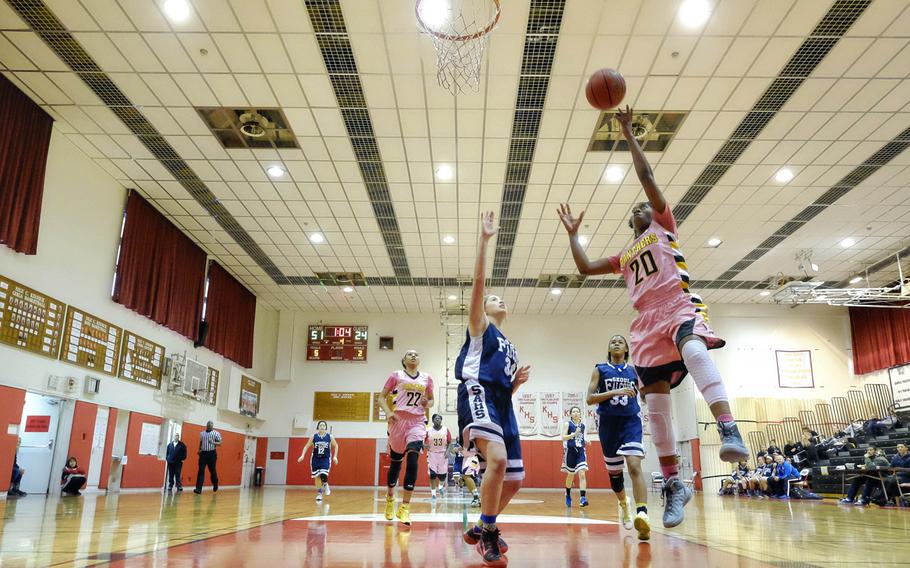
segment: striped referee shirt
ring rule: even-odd
[[[212,431],[202,431],[200,434],[200,451],[216,451],[216,446],[215,442],[221,442],[221,436],[219,432],[213,429]]]

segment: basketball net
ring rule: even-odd
[[[433,41],[437,57],[437,77],[439,84],[455,95],[459,94],[469,88],[475,92],[479,90],[480,71],[485,50],[489,40],[489,34],[497,25],[500,15],[500,0],[416,0],[416,14],[419,26]]]

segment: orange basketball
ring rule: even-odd
[[[615,108],[621,104],[626,92],[626,84],[624,78],[618,71],[608,68],[597,70],[589,79],[585,88],[586,97],[591,106],[604,111]]]

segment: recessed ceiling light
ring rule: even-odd
[[[318,232],[314,232],[316,233],[312,233],[309,237],[310,242],[314,244],[319,244],[325,242],[325,238],[323,234]]]
[[[455,237],[451,235],[445,235],[442,239],[442,243],[449,245],[454,244],[456,241]]]
[[[450,19],[448,2],[444,0],[425,0],[418,3],[418,9],[419,17],[431,30],[437,30]]]
[[[562,290],[558,288],[554,288],[550,290],[550,294],[556,296],[560,295],[562,294]]]
[[[578,238],[579,243],[583,246],[585,246],[589,243],[589,239],[587,236],[583,235],[579,235]]]
[[[166,0],[163,5],[163,9],[165,13],[171,20],[179,22],[188,19],[190,12],[190,8],[188,2],[185,0]]]
[[[849,280],[850,285],[851,284],[855,284],[858,283],[863,280],[863,277],[861,276],[856,276]]]
[[[451,181],[454,177],[454,170],[450,165],[446,164],[442,164],[435,170],[436,178],[440,181]]]
[[[457,296],[453,294],[452,295],[448,295],[447,298],[449,301],[453,301],[457,300]]]
[[[607,182],[612,183],[617,183],[621,182],[624,176],[624,170],[621,166],[613,165],[607,167],[605,171],[604,177]]]
[[[840,246],[844,248],[848,248],[852,246],[856,243],[855,239],[854,239],[850,237],[846,237],[848,238],[844,238],[840,243]]]
[[[764,297],[769,296],[771,292],[766,290],[761,292],[760,293],[759,295]]]
[[[354,290],[355,289],[351,286],[346,286],[342,288],[342,291],[346,293],[352,293]]]
[[[793,172],[788,168],[780,168],[775,175],[775,180],[779,183],[786,183],[792,180],[794,176]]]
[[[678,13],[681,23],[687,27],[692,28],[698,27],[704,24],[710,16],[711,12],[711,7],[707,0],[685,0],[681,5]]]
[[[707,241],[707,245],[710,247],[715,248],[722,244],[722,240],[716,237],[715,237],[713,238],[712,238]]]
[[[281,166],[273,165],[268,168],[267,171],[268,175],[273,178],[277,178],[281,177],[285,174],[285,170]]]

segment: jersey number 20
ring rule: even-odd
[[[634,272],[636,285],[641,283],[645,277],[649,276],[657,272],[658,270],[656,263],[652,255],[651,251],[645,251],[629,265]]]

